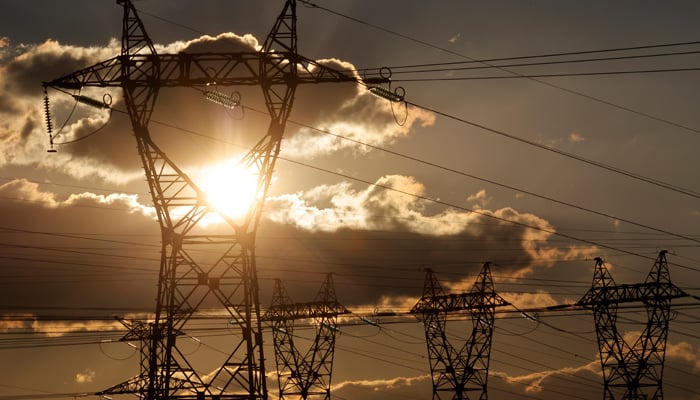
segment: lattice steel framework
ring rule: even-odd
[[[616,285],[602,258],[596,258],[592,287],[576,304],[592,310],[594,318],[604,381],[603,400],[663,400],[662,382],[665,353],[672,299],[688,296],[689,295],[671,283],[665,251],[661,251],[644,283],[640,284]],[[627,342],[617,328],[617,311],[620,303],[640,302],[644,304],[648,320],[644,330],[632,345]]]
[[[272,322],[273,336],[276,360],[280,399],[303,399],[330,400],[331,396],[330,389],[338,315],[350,312],[338,302],[332,278],[332,274],[328,274],[320,290],[312,302],[300,303],[293,303],[280,281],[276,279],[272,303],[262,319]],[[301,319],[312,320],[316,330],[315,339],[304,355],[297,347],[294,334],[295,321]]]
[[[456,294],[445,294],[439,282],[431,269],[427,270],[425,285],[422,297],[412,309],[412,313],[419,314],[425,327],[425,333],[429,357],[433,388],[433,400],[453,399],[458,400],[476,399],[487,400],[487,382],[496,307],[505,306],[510,304],[495,292],[493,280],[489,263],[485,262],[472,288],[468,293]],[[459,349],[454,347],[446,332],[448,313],[465,313],[471,317],[472,329],[469,337]]]
[[[123,89],[124,99],[132,124],[142,164],[161,228],[162,248],[155,315],[153,322],[126,324],[132,328],[124,339],[144,341],[140,375],[103,392],[104,394],[133,393],[148,399],[263,399],[267,398],[255,253],[255,238],[264,200],[268,190],[287,119],[291,110],[297,85],[304,83],[339,82],[357,82],[357,78],[330,69],[297,54],[296,5],[295,0],[287,0],[261,50],[256,52],[157,54],[131,0],[116,0],[124,9],[121,55],[44,84],[44,86],[65,89],[79,89],[85,87],[119,87]],[[207,202],[206,195],[197,185],[154,141],[149,130],[149,124],[160,89],[171,87],[204,87],[213,82],[218,86],[257,85],[261,86],[271,120],[266,133],[242,159],[241,165],[257,173],[257,190],[254,203],[241,221],[233,220],[220,213],[230,228],[230,234],[214,235],[201,223],[206,214],[217,211]],[[202,305],[213,303],[225,311],[236,331],[231,337],[230,352],[211,370],[203,371],[195,367],[194,361],[182,347],[188,323]],[[199,255],[216,251],[217,256],[204,258]],[[236,185],[231,180],[221,185]]]

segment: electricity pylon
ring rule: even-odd
[[[276,360],[280,399],[302,399],[331,400],[330,388],[338,315],[350,312],[338,302],[332,278],[332,274],[328,274],[320,290],[312,302],[300,303],[292,303],[280,280],[276,280],[273,295],[272,304],[263,317],[263,320],[272,322],[273,337]],[[311,346],[305,354],[299,351],[294,339],[294,331],[295,321],[301,319],[311,319],[316,329],[315,337]]]
[[[154,320],[147,324],[139,322],[125,338],[144,340],[140,375],[103,392],[104,394],[133,393],[147,399],[263,399],[267,398],[255,252],[255,241],[257,228],[297,86],[304,83],[341,82],[358,82],[357,78],[333,70],[297,54],[296,1],[288,0],[259,51],[232,53],[192,53],[158,54],[131,0],[116,0],[123,8],[123,26],[120,55],[44,84],[45,88],[50,87],[65,90],[77,90],[87,87],[121,87],[133,128],[138,150],[161,230],[162,246]],[[179,87],[205,87],[213,82],[218,86],[249,85],[260,86],[271,118],[267,132],[241,160],[241,166],[258,174],[255,200],[240,222],[220,213],[227,223],[231,233],[214,235],[202,222],[206,214],[217,211],[207,200],[206,194],[156,143],[149,132],[149,124],[160,89]],[[207,371],[196,368],[194,357],[188,357],[183,338],[187,333],[188,323],[203,304],[212,303],[222,309],[236,329],[230,340],[230,352]],[[227,181],[220,185],[236,185]]]
[[[671,300],[689,295],[671,283],[665,251],[661,251],[644,283],[638,284],[616,285],[602,258],[596,258],[592,287],[576,304],[592,310],[594,318],[604,381],[603,400],[663,400],[662,382],[665,352],[670,318]],[[644,330],[631,346],[617,329],[617,312],[619,303],[642,302],[644,305],[648,319]]]
[[[412,309],[412,313],[419,314],[425,327],[425,332],[430,364],[433,388],[433,400],[444,400],[448,399],[459,400],[476,399],[487,400],[487,382],[496,307],[511,305],[495,292],[494,285],[489,263],[485,262],[472,288],[468,293],[454,294],[445,294],[439,282],[431,269],[427,269],[426,280],[422,297]],[[459,349],[455,348],[447,336],[446,325],[448,314],[465,311],[471,316],[472,330],[469,337]]]

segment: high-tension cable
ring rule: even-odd
[[[433,198],[403,191],[388,186],[377,184],[377,183],[351,176],[296,160],[281,156],[278,159],[308,168],[353,180],[359,182],[389,190],[395,191],[424,200],[440,204],[489,217],[498,219],[499,217],[465,207],[453,204]],[[529,225],[525,227],[538,230],[569,239],[597,246],[626,254],[649,259],[655,259],[650,257],[634,252],[603,244],[597,241],[589,240],[551,230],[546,230],[543,228]],[[220,140],[198,132],[171,124],[155,120],[151,120],[152,123],[160,125],[213,140]],[[697,242],[697,239],[641,224],[626,219],[623,221],[635,225],[687,240]],[[434,112],[468,124],[475,124],[466,120],[462,120],[457,117],[435,110]],[[371,145],[360,142],[354,139],[346,138],[348,140],[395,154],[404,157],[403,155]],[[474,125],[476,126],[495,133],[511,136],[512,135],[486,127],[482,125]],[[580,209],[608,217],[620,219],[613,216],[580,207]],[[570,205],[567,203],[563,202],[543,196],[537,195],[533,193],[535,196],[559,203],[563,205]],[[475,177],[461,172],[444,167],[444,169],[457,173],[483,180],[482,178]],[[699,269],[679,264],[674,265],[695,271],[700,271]],[[324,132],[325,131],[299,123],[290,120],[289,122]],[[487,180],[483,181],[500,185],[504,187],[511,188],[511,187]],[[523,224],[516,221],[504,220],[504,222],[509,222],[517,224]],[[543,146],[543,149],[559,152],[559,151]],[[246,106],[247,109],[259,112],[259,111]],[[407,159],[414,159],[413,157],[405,156]],[[512,187],[513,190],[521,190],[516,188]],[[700,195],[694,195],[694,197],[700,197]],[[118,112],[125,112],[118,110],[114,110]],[[433,165],[427,161],[426,164]],[[518,140],[525,140],[518,137]],[[436,167],[443,168],[443,167],[436,165]],[[419,159],[414,160],[424,162]]]
[[[698,129],[628,107],[620,105],[604,99],[571,89],[533,77],[528,77],[529,80],[581,97],[603,104],[672,126],[688,131],[700,134],[700,129]],[[307,0],[300,0],[300,2],[312,8],[316,8],[335,15],[373,28],[392,35],[457,56],[461,58],[479,62],[479,60],[451,50],[443,48],[427,42],[368,22],[318,5]],[[700,41],[690,41],[686,42],[643,46],[636,46],[590,52],[629,50],[658,47],[699,44]],[[512,74],[517,75],[517,73],[503,68],[504,71]],[[581,54],[586,52],[569,52],[572,54]]]

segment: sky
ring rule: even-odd
[[[700,7],[695,1],[484,1],[314,0],[319,7],[298,4],[298,52],[331,67],[356,70],[359,78],[391,73],[391,90],[405,91],[405,103],[391,103],[352,83],[299,86],[256,240],[262,309],[270,305],[274,280],[281,279],[295,302],[311,301],[328,273],[332,273],[339,302],[355,313],[340,320],[331,386],[334,399],[431,399],[430,369],[423,328],[418,319],[405,314],[422,295],[426,267],[432,269],[448,293],[468,292],[483,263],[490,262],[497,292],[521,310],[576,303],[590,289],[595,257],[603,258],[617,284],[643,283],[659,252],[666,249],[672,282],[692,296],[700,296],[700,228],[699,143],[700,28],[696,20]],[[95,99],[112,98],[112,111],[93,109],[58,91],[49,89],[52,124],[61,131],[50,154],[41,84],[119,54],[122,11],[112,0],[3,0],[0,7],[0,398],[74,398],[113,386],[139,373],[137,344],[118,341],[127,331],[112,317],[143,318],[154,311],[160,250],[160,233],[120,90],[90,88],[80,93]],[[602,381],[593,316],[589,311],[540,311],[535,318],[504,312],[495,321],[488,390],[491,399],[520,398],[548,400],[601,397]],[[258,87],[214,87],[240,99],[242,107],[230,110],[206,101],[200,92],[189,88],[161,90],[151,123],[153,137],[184,170],[211,189],[227,185],[216,177],[217,166],[238,158],[263,135],[269,119]],[[134,2],[159,53],[251,50],[263,42],[283,5],[283,1],[143,0]],[[674,300],[664,370],[664,398],[674,400],[700,399],[695,383],[700,372],[699,302],[692,297]],[[206,360],[226,349],[227,324],[214,320],[192,344],[192,358]],[[617,329],[632,343],[648,321],[643,307],[620,310]],[[470,333],[470,321],[463,314],[447,324],[455,346]],[[264,336],[267,368],[275,368],[270,329]],[[312,329],[298,328],[299,344],[310,343]],[[277,394],[276,378],[267,379],[272,398]],[[213,218],[208,225],[215,231],[222,222]]]

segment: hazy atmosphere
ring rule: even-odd
[[[256,253],[262,311],[271,304],[274,280],[281,279],[294,302],[312,301],[328,273],[332,273],[338,300],[352,312],[338,321],[331,389],[333,399],[431,399],[433,394],[423,323],[408,312],[422,296],[427,267],[433,271],[447,294],[469,291],[483,264],[489,261],[497,292],[515,307],[496,316],[488,384],[490,399],[601,399],[604,389],[593,314],[580,308],[552,311],[552,306],[576,303],[591,287],[596,257],[602,258],[616,284],[642,284],[660,252],[665,249],[672,282],[690,296],[673,300],[664,365],[663,390],[666,400],[700,400],[700,283],[700,113],[700,44],[700,3],[693,1],[419,1],[297,0],[298,53],[321,64],[362,78],[391,76],[382,88],[406,95],[397,103],[374,95],[363,85],[348,82],[298,85],[257,235]],[[0,8],[0,399],[47,399],[100,398],[94,394],[139,374],[139,342],[123,342],[126,328],[113,317],[147,319],[154,311],[161,253],[161,235],[121,87],[87,88],[80,94],[111,103],[109,109],[95,109],[58,90],[48,89],[54,137],[52,148],[46,128],[43,83],[118,55],[121,49],[122,9],[112,0],[4,0]],[[199,89],[162,88],[149,125],[155,141],[211,196],[241,209],[220,172],[244,155],[266,131],[269,121],[259,86],[219,87],[211,86],[241,101],[231,110],[206,100]],[[281,0],[137,0],[133,2],[159,54],[258,51],[285,3]],[[231,326],[203,320],[190,350],[193,358],[216,356],[228,345],[222,336]],[[632,343],[648,325],[646,309],[639,304],[619,309],[617,330]],[[279,398],[271,328],[263,333],[269,398]],[[468,312],[451,317],[447,327],[454,343],[463,343],[472,331]],[[313,328],[298,327],[299,347],[313,341]],[[215,218],[204,222],[212,231],[225,222]]]

